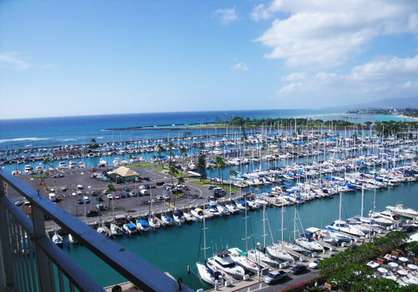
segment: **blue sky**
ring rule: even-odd
[[[237,1],[150,1],[128,0],[17,1],[8,0],[0,2],[0,118],[119,113],[212,110],[288,108],[313,108],[342,105],[384,98],[414,97],[418,92],[418,1],[397,1],[371,0],[366,2],[357,0],[335,1],[281,0],[267,1],[245,0]]]

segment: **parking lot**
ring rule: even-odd
[[[111,217],[119,214],[142,213],[154,212],[159,213],[169,209],[178,208],[184,208],[189,206],[202,205],[208,202],[208,198],[214,195],[214,191],[209,187],[193,183],[187,178],[183,184],[177,186],[177,180],[163,173],[150,169],[140,168],[132,168],[140,175],[136,181],[120,183],[116,183],[104,178],[103,174],[111,169],[92,170],[88,169],[68,169],[53,173],[48,176],[30,175],[21,176],[39,191],[40,195],[44,196],[56,203],[68,212],[78,217]],[[16,195],[14,199],[19,206],[24,204],[24,200]]]

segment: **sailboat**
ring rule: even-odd
[[[342,217],[341,213],[342,209],[342,199],[341,194],[340,192],[339,209],[339,219],[334,221],[332,225],[330,225],[326,226],[327,229],[341,232],[354,236],[358,237],[362,237],[366,234],[359,229],[354,227],[355,226],[350,225],[345,221],[340,217]]]
[[[196,265],[199,276],[201,280],[215,287],[223,282],[223,279],[221,273],[209,267],[206,262],[202,263],[196,262]],[[203,228],[202,227],[203,235],[203,255],[205,262],[207,257],[206,252],[207,249],[206,244],[206,221],[204,217],[203,218],[202,222]]]
[[[257,274],[261,271],[260,267],[256,263],[248,259],[246,253],[240,249],[236,247],[232,248],[229,248],[228,251],[232,260],[237,264],[241,266],[246,270],[252,273]]]
[[[265,228],[265,220],[266,222],[265,213],[265,205],[263,208],[263,221],[264,239],[264,243],[265,249],[268,255],[274,259],[286,262],[294,262],[294,258],[287,252],[284,249],[284,242],[283,238],[284,234],[283,235],[284,229],[284,209],[282,205],[281,212],[281,242],[278,244],[274,244],[270,246],[266,246],[265,243],[265,235],[266,237]]]
[[[297,210],[295,207],[294,212],[294,240],[296,244],[307,250],[315,252],[323,252],[324,250],[323,246],[317,242],[309,240],[305,233],[304,233],[302,237],[300,237],[296,238],[297,231],[296,224],[296,219],[298,218],[297,214]],[[303,226],[302,229],[303,231]]]
[[[263,265],[262,264],[274,267],[278,266],[278,262],[266,254],[266,235],[267,237],[266,228],[265,207],[263,210],[263,246],[262,250],[261,250],[257,248],[249,250],[248,249],[247,255],[248,259],[259,265]]]
[[[355,217],[350,220],[349,219],[349,223],[360,229],[364,233],[368,234],[372,233],[378,229],[372,227],[373,220],[371,218],[365,217],[364,216],[364,188],[362,185],[361,202],[361,210],[360,217]]]

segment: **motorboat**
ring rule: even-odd
[[[184,216],[186,222],[192,222],[197,220],[199,219],[194,216],[189,212],[183,212],[183,216]]]
[[[260,271],[260,267],[254,262],[250,260],[247,258],[247,254],[238,248],[234,247],[235,248],[229,248],[228,251],[230,254],[231,259],[237,264],[241,266],[246,270],[249,272],[256,274]]]
[[[199,275],[200,279],[208,284],[213,286],[216,287],[221,284],[222,284],[223,280],[222,275],[221,273],[209,267],[205,264],[200,263],[196,263],[197,270]]]
[[[59,232],[54,232],[54,233],[51,239],[54,244],[61,248],[63,247],[63,239],[61,235],[59,234],[57,233]]]
[[[156,216],[152,215],[151,214],[148,218],[148,222],[150,227],[154,229],[157,229],[161,227],[161,225],[160,221]]]
[[[30,165],[25,165],[24,167],[24,171],[25,173],[29,173],[33,171],[33,167]]]
[[[118,237],[123,235],[124,233],[123,229],[116,224],[115,223],[111,223],[110,225],[110,229],[111,237]]]
[[[173,213],[173,219],[176,224],[180,225],[184,223],[185,222],[185,218],[182,211],[180,210],[175,210]]]
[[[197,219],[202,220],[204,216],[204,213],[202,209],[200,208],[197,208],[193,209],[190,211],[191,215],[192,215],[197,218]]]
[[[104,225],[102,225],[98,227],[97,230],[98,233],[106,236],[109,237],[111,236],[111,231]]]
[[[168,213],[163,213],[165,214],[161,214],[161,220],[163,224],[163,225],[168,226],[170,226],[174,224],[174,220],[172,215]]]
[[[415,210],[411,208],[404,208],[402,204],[398,204],[394,206],[388,206],[385,208],[395,214],[397,214],[403,217],[409,218],[410,219],[414,219],[418,218],[418,212]]]
[[[131,222],[129,222],[124,224],[123,224],[122,228],[124,232],[128,235],[132,235],[136,233],[137,232],[137,228],[135,224]]]
[[[212,215],[213,216],[220,216],[221,214],[221,213],[218,209],[218,205],[215,203],[211,204],[210,204],[208,208],[208,210]]]
[[[389,226],[394,224],[396,222],[392,219],[381,216],[382,215],[378,212],[371,212],[370,211],[369,216],[373,221],[375,223],[384,226]]]
[[[149,231],[151,228],[148,218],[143,216],[143,217],[138,218],[136,221],[136,226],[139,231]]]
[[[223,251],[208,259],[208,264],[218,270],[224,272],[229,275],[236,279],[240,280],[244,279],[245,275],[245,271],[244,268],[238,265],[233,261],[228,252],[224,251]]]
[[[225,215],[227,216],[231,214],[231,212],[224,206],[218,204],[217,207],[218,211],[221,215]]]
[[[365,235],[366,234],[359,229],[352,225],[347,224],[347,222],[343,220],[335,220],[332,225],[325,226],[327,227],[327,228],[345,233],[358,237],[364,237]]]
[[[235,214],[236,213],[239,211],[236,206],[235,204],[231,203],[227,203],[226,202],[225,207],[231,214]]]

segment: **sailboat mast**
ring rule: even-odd
[[[263,205],[263,247],[267,246],[266,245],[266,235],[267,237],[266,230],[266,216],[265,211],[266,207],[267,206]]]
[[[283,243],[284,239],[284,205],[282,205],[281,210],[281,243]]]
[[[361,218],[363,218],[364,210],[364,188],[362,184],[362,188],[361,201]]]
[[[245,219],[244,217],[245,221],[245,239],[244,237],[245,243],[245,248],[247,252],[248,250],[248,224],[247,219],[248,221],[247,210],[247,202],[245,199]],[[264,222],[263,223],[264,225]]]
[[[339,196],[339,220],[342,220],[342,194],[340,191]]]
[[[297,237],[296,224],[296,206],[294,210],[294,216],[293,223],[294,225],[293,227],[294,231],[293,229],[294,237],[294,241]]]
[[[205,261],[207,257],[206,250],[207,250],[206,245],[206,229],[205,216],[203,216],[203,251],[204,259]]]
[[[373,211],[377,210],[376,209],[376,189],[374,189],[373,205]]]

